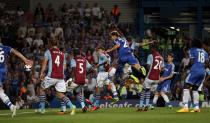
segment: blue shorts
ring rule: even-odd
[[[2,86],[5,79],[6,73],[4,72],[0,72],[0,86]]]
[[[159,92],[165,92],[166,93],[170,91],[170,88],[171,80],[164,80],[166,81],[159,83],[161,84],[158,84],[156,91]]]
[[[131,54],[130,55],[120,56],[119,60],[119,64],[122,65],[123,65],[127,63],[130,65],[139,64],[139,62],[137,58],[135,58],[135,56]]]
[[[206,74],[205,71],[190,71],[190,72],[187,77],[186,79],[186,83],[193,85],[199,86],[204,82]]]

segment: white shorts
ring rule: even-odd
[[[155,91],[157,87],[158,83],[158,80],[151,80],[147,78],[145,78],[145,80],[143,84],[143,88],[148,89],[152,89],[150,90]]]
[[[71,82],[70,86],[67,86],[67,92],[73,92],[75,90],[78,94],[78,92],[83,91],[83,89],[84,85],[79,85],[73,82]]]
[[[103,85],[108,85],[110,82],[111,81],[107,78],[109,77],[108,72],[99,72],[97,76],[97,86],[99,87],[103,87]]]
[[[44,78],[44,81],[42,81],[41,86],[42,88],[46,89],[52,86],[55,86],[56,91],[59,92],[66,92],[66,85],[64,79],[59,79],[51,78],[47,76]]]

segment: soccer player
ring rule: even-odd
[[[157,50],[157,45],[155,44],[151,44],[150,47],[152,54],[149,55],[147,59],[147,62],[149,70],[148,74],[143,84],[143,89],[140,95],[140,105],[137,111],[147,111],[149,107],[150,97],[151,91],[155,90],[159,81],[160,77],[160,73],[163,67],[163,58]],[[145,104],[144,106],[144,102],[145,100]]]
[[[3,102],[4,103],[9,107],[12,113],[11,115],[13,118],[16,114],[16,106],[13,104],[12,103],[9,98],[4,92],[3,85],[4,80],[6,76],[7,70],[7,66],[6,64],[8,57],[11,53],[15,55],[21,59],[26,65],[32,66],[33,64],[33,62],[29,60],[21,54],[21,53],[14,49],[8,46],[5,46],[0,43],[0,98]],[[1,38],[0,41],[1,43]]]
[[[164,70],[162,76],[161,76],[156,90],[155,95],[153,99],[153,106],[155,106],[157,102],[159,96],[162,96],[164,100],[170,109],[172,108],[172,104],[171,106],[170,101],[167,95],[168,92],[169,94],[170,90],[171,80],[173,76],[174,72],[175,66],[173,63],[174,55],[171,53],[170,52],[167,56],[167,63],[164,67]]]
[[[208,65],[209,67],[209,61],[207,52],[203,49],[206,49],[206,45],[199,40],[195,40],[197,39],[193,40],[191,49],[189,51],[190,61],[189,68],[190,66],[190,71],[187,77],[184,85],[183,94],[183,104],[184,104],[183,108],[177,111],[178,112],[189,112],[188,101],[189,103],[190,93],[190,89],[192,89],[192,94],[193,98],[194,108],[191,112],[200,112],[199,103],[199,96],[198,89],[201,84],[202,84],[205,79],[206,74],[205,70],[205,66]],[[203,47],[202,45],[203,43]]]
[[[109,85],[111,86],[111,90],[114,98],[113,97],[113,101],[112,104],[117,103],[115,102],[119,101],[118,94],[116,90],[116,87],[112,81],[113,79],[113,77],[116,71],[116,69],[110,65],[111,59],[109,55],[105,53],[105,49],[103,47],[99,47],[97,50],[98,54],[98,58],[99,60],[97,66],[96,64],[96,68],[98,68],[99,74],[98,72],[97,79],[97,84],[96,88],[95,97],[94,108],[93,106],[92,110],[96,110],[99,109],[100,99],[100,92],[104,85]]]
[[[119,67],[123,68],[126,63],[130,64],[133,68],[135,68],[138,73],[140,77],[144,78],[146,75],[146,71],[144,67],[140,65],[138,61],[135,57],[132,52],[132,50],[128,45],[128,43],[126,39],[120,34],[119,33],[118,31],[112,31],[110,34],[111,39],[114,43],[115,45],[111,48],[106,51],[106,53],[108,53],[114,51],[118,49],[119,63]]]
[[[84,86],[87,82],[85,81],[87,81],[86,77],[87,75],[87,71],[91,71],[94,69],[91,69],[92,67],[89,62],[88,62],[84,56],[82,56],[79,50],[80,49],[75,49],[74,52],[74,57],[71,61],[71,65],[70,65],[72,69],[72,76],[74,79],[72,83],[71,81],[70,87],[69,85],[68,89],[73,91],[74,89],[76,93],[77,91],[77,98],[79,101],[81,105],[83,113],[84,112],[88,111],[87,110],[87,106],[85,106],[84,99]]]
[[[40,101],[39,105],[39,109],[38,112],[43,113],[45,113],[45,99],[46,101],[45,93],[45,89],[46,89],[52,86],[55,86],[56,92],[56,96],[61,100],[71,109],[71,113],[69,114],[73,115],[75,114],[75,110],[76,108],[72,103],[68,97],[63,94],[66,92],[66,85],[64,79],[64,70],[66,66],[66,62],[64,53],[60,51],[57,45],[57,41],[56,37],[52,34],[51,33],[49,40],[50,44],[51,42],[51,47],[45,52],[41,70],[40,75],[40,79],[42,80],[41,85],[39,96],[39,101]],[[48,72],[46,76],[44,74],[46,69],[47,63],[48,65]]]

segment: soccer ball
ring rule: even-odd
[[[24,68],[26,72],[32,71],[31,70],[32,66],[28,65],[25,65]]]

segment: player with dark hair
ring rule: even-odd
[[[168,92],[169,94],[170,90],[171,80],[174,74],[175,66],[173,63],[174,55],[171,53],[170,52],[167,56],[167,62],[164,66],[163,74],[161,76],[159,80],[159,82],[156,90],[155,95],[153,99],[153,106],[155,106],[157,102],[159,96],[162,96],[164,100],[170,109],[172,108],[172,104],[171,106],[170,101],[167,95]]]
[[[190,91],[192,88],[192,94],[193,98],[194,108],[191,112],[200,112],[199,103],[199,96],[198,89],[205,79],[206,73],[205,68],[207,64],[209,67],[209,60],[208,53],[205,51],[206,45],[199,40],[194,39],[192,43],[192,46],[189,51],[190,61],[190,63],[188,67],[190,68],[190,71],[187,77],[184,85],[183,94],[183,104],[184,104],[183,108],[177,111],[178,112],[189,112],[189,108],[188,105],[190,97]]]
[[[144,67],[140,65],[138,60],[135,57],[132,52],[132,49],[128,46],[128,42],[127,41],[123,36],[123,35],[119,33],[120,32],[113,30],[115,31],[111,31],[109,35],[110,35],[111,40],[113,41],[115,45],[111,48],[106,51],[106,53],[112,52],[113,51],[118,50],[119,61],[119,65],[122,69],[126,63],[131,64],[133,68],[137,70],[139,77],[144,78],[146,75],[146,71]]]
[[[12,104],[12,103],[9,98],[4,92],[3,85],[3,83],[6,77],[7,69],[7,64],[8,58],[10,54],[13,54],[22,60],[25,64],[31,68],[33,64],[33,61],[29,60],[19,52],[16,50],[8,46],[6,46],[2,45],[1,41],[1,37],[0,40],[0,98],[3,102],[5,104],[10,108],[12,114],[11,115],[13,118],[16,114],[16,106]]]
[[[41,85],[39,96],[39,108],[38,112],[43,113],[45,113],[45,102],[46,98],[45,93],[45,89],[46,89],[52,86],[55,86],[56,92],[56,96],[66,104],[71,110],[71,115],[74,115],[76,107],[71,103],[70,99],[66,96],[64,94],[66,91],[66,84],[64,80],[64,70],[66,67],[66,61],[64,53],[60,51],[58,46],[56,45],[58,44],[56,39],[54,35],[52,34],[51,33],[49,40],[51,44],[51,47],[45,52],[41,70],[40,75],[40,79],[42,80]],[[47,63],[48,65],[48,70],[47,75],[45,75],[45,71],[47,67]]]
[[[160,74],[164,64],[163,63],[163,58],[160,54],[157,49],[157,44],[153,44],[149,46],[151,47],[150,48],[152,53],[148,56],[147,60],[147,64],[149,69],[149,71],[145,80],[143,84],[143,89],[140,95],[140,103],[139,107],[137,111],[147,111],[149,106],[151,91],[155,91],[160,78]],[[145,100],[145,104],[144,106],[144,102]]]
[[[73,81],[70,84],[70,86],[68,86],[68,90],[69,90],[73,93],[74,90],[77,94],[77,98],[79,101],[81,105],[83,113],[87,111],[87,107],[85,106],[84,99],[84,85],[87,84],[87,78],[86,80],[87,72],[88,71],[92,71],[92,66],[90,64],[83,55],[82,56],[79,50],[80,49],[74,49],[74,57],[71,61],[70,65],[72,69],[72,74],[73,80],[67,80],[67,82],[69,81]],[[71,77],[70,79],[72,79]]]

